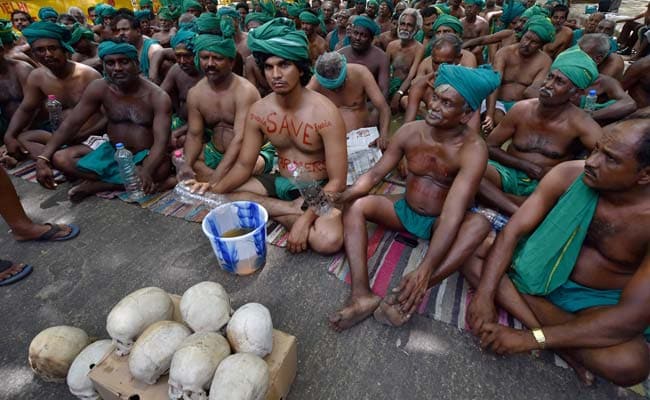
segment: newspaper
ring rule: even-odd
[[[369,147],[369,145],[380,136],[377,127],[368,127],[354,130],[347,134],[348,169],[347,180],[347,185],[352,185],[356,180],[360,176],[371,168],[381,158],[382,154],[381,150],[377,147]]]

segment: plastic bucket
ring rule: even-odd
[[[266,224],[268,220],[268,213],[262,206],[254,202],[244,201],[225,203],[215,208],[207,214],[202,223],[203,232],[209,239],[217,259],[221,268],[228,272],[240,275],[247,275],[253,273],[265,265],[267,248],[266,239]],[[238,233],[240,235],[228,237],[234,233]],[[247,233],[242,234],[242,230]]]

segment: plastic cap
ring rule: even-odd
[[[117,143],[115,147],[117,148],[115,149],[122,149],[124,148],[124,144],[120,142],[121,143]]]
[[[177,149],[179,150],[175,150],[173,154],[175,156],[173,157],[179,158],[183,156],[183,150]]]
[[[54,95],[48,95],[47,97],[49,101],[56,100],[56,96]]]
[[[589,91],[588,95],[591,96],[596,96],[597,94],[596,90],[593,89]]]

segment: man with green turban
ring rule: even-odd
[[[515,0],[510,0],[505,4],[504,4],[502,13],[499,19],[502,25],[503,29],[508,29],[511,23],[512,23],[517,19],[521,17],[526,10],[525,6],[519,1]]]
[[[96,16],[95,23],[97,24],[93,28],[93,32],[100,37],[101,41],[113,39],[114,33],[111,28],[112,20],[116,13],[116,9],[111,6],[106,4],[101,3],[96,6],[95,10]]]
[[[352,31],[350,35],[350,45],[341,48],[339,52],[345,56],[349,63],[353,63],[365,65],[370,71],[381,89],[384,95],[388,100],[389,87],[390,63],[388,57],[384,51],[372,44],[375,36],[379,34],[380,29],[376,22],[365,16],[353,16]]]
[[[147,10],[152,12],[153,14],[153,1],[151,0],[139,0],[139,8],[142,12],[143,11]]]
[[[159,21],[159,31],[154,33],[151,37],[155,40],[159,42],[163,47],[167,47],[170,45],[170,41],[173,35],[172,29],[174,25],[176,19],[171,11],[167,7],[163,7],[159,9],[157,17]]]
[[[220,18],[213,14],[207,13],[203,13],[200,17],[195,20],[196,29],[198,34],[221,34]]]
[[[250,31],[265,23],[269,21],[274,18],[269,16],[265,13],[259,12],[252,12],[247,14],[244,23],[247,31]]]
[[[439,69],[435,84],[435,96],[428,102],[426,119],[403,125],[392,138],[380,161],[350,187],[338,196],[338,203],[344,206],[345,231],[344,236],[346,254],[350,267],[352,286],[350,297],[345,306],[328,318],[332,327],[336,332],[348,329],[373,314],[378,321],[393,326],[403,325],[410,319],[425,297],[427,289],[439,283],[463,264],[468,254],[458,249],[477,249],[490,229],[486,219],[468,210],[478,190],[488,156],[488,151],[478,132],[468,126],[482,100],[498,86],[499,76],[490,69],[473,69],[460,66],[443,64]],[[414,270],[404,276],[396,287],[383,300],[371,291],[367,278],[367,221],[380,224],[392,231],[407,232],[430,243],[426,256]],[[393,196],[369,195],[370,190],[387,174],[396,167],[404,156],[409,170],[409,183],[404,194],[397,200]]]
[[[183,4],[182,9],[183,13],[190,13],[194,15],[194,16],[198,18],[201,14],[203,11],[203,6],[199,1],[195,0],[183,0]]]
[[[539,181],[552,167],[574,156],[575,142],[579,141],[588,151],[592,150],[602,131],[599,125],[587,113],[571,103],[578,102],[585,89],[589,87],[598,76],[596,64],[588,55],[579,49],[572,49],[561,54],[552,65],[538,92],[538,98],[534,98],[518,101],[489,135],[486,140],[490,150],[491,159],[485,174],[486,180],[482,186],[481,193],[490,200],[490,204],[497,204],[501,210],[509,214],[514,213],[525,198],[535,190]],[[501,146],[511,140],[511,144],[505,152]],[[522,40],[534,32],[528,31]]]
[[[45,22],[45,21],[50,22],[56,23],[59,15],[57,11],[54,8],[50,7],[41,7],[38,12],[38,16],[39,20]]]
[[[462,22],[457,18],[451,15],[443,14],[439,15],[433,25],[433,29],[436,34],[449,33],[454,33],[462,38],[464,33],[463,26]]]
[[[310,11],[304,11],[300,13],[299,18],[301,30],[305,32],[309,42],[310,59],[312,63],[315,63],[316,59],[327,51],[328,44],[323,37],[318,34],[318,29],[322,22],[317,16]]]
[[[325,192],[341,192],[345,187],[347,166],[345,128],[336,106],[323,96],[305,88],[311,76],[308,41],[304,32],[295,30],[292,22],[276,17],[248,34],[248,44],[274,93],[254,103],[250,108],[243,133],[243,139],[237,161],[226,175],[218,182],[200,182],[194,187],[201,191],[208,189],[221,193],[229,193],[228,197],[233,200],[253,200],[263,205],[271,218],[278,218],[290,231],[287,248],[292,252],[304,251],[309,247],[318,252],[330,254],[339,250],[342,243],[342,223],[339,210],[332,209],[327,213],[310,199],[299,199],[301,193],[291,180],[291,172],[299,167],[309,174],[309,180],[321,183]],[[259,164],[259,150],[264,145],[265,137],[277,148],[279,173],[253,175]]]
[[[463,27],[462,39],[467,40],[488,35],[489,33],[489,25],[486,19],[480,16],[479,14],[484,5],[483,0],[464,0],[465,8],[465,16],[460,21]],[[483,46],[477,46],[470,49],[477,59],[478,64],[483,64]]]
[[[155,18],[152,12],[148,10],[139,10],[134,13],[135,18],[139,22],[141,31],[143,35],[148,36],[152,36],[151,21]]]
[[[175,181],[170,175],[171,164],[167,149],[170,133],[169,128],[170,122],[171,102],[169,96],[159,87],[148,82],[140,75],[138,65],[138,51],[133,45],[124,42],[104,41],[99,46],[98,53],[103,62],[104,78],[96,80],[88,85],[79,103],[69,117],[65,119],[40,154],[37,161],[38,181],[46,187],[53,188],[52,166],[62,171],[67,175],[80,178],[81,182],[68,191],[69,200],[75,202],[100,191],[122,190],[125,183],[120,173],[120,169],[115,159],[115,144],[122,143],[133,155],[133,161],[138,165],[136,172],[142,183],[143,193],[148,194],[171,188]],[[67,144],[84,123],[103,112],[108,120],[105,129],[108,137],[93,148],[83,145],[74,145],[58,150],[63,144]]]
[[[212,35],[200,35],[194,40],[196,68],[205,75],[189,92],[187,99],[187,110],[189,116],[187,134],[184,144],[185,170],[180,171],[182,176],[196,176],[196,180],[214,183],[221,181],[229,172],[237,160],[241,150],[243,132],[250,106],[260,99],[257,89],[248,81],[232,72],[236,51],[233,39]],[[252,174],[269,173],[273,166],[275,149],[267,143],[259,152]],[[205,133],[209,133],[207,144],[203,145]]]
[[[75,51],[71,59],[78,62],[84,62],[88,65],[91,65],[91,62],[87,61],[97,58],[97,45],[94,41],[94,33],[88,28],[77,23],[72,31],[70,40],[67,42]],[[92,62],[92,67],[96,63]]]
[[[378,11],[378,15],[375,21],[380,27],[381,33],[390,31],[392,27],[392,17],[394,6],[392,0],[383,0],[379,2]]]
[[[365,13],[368,17],[374,20],[376,19],[379,7],[379,3],[375,0],[369,0],[366,4],[366,8]]]
[[[251,53],[247,45],[247,34],[241,31],[240,26],[241,15],[233,7],[223,7],[218,10],[218,15],[221,21],[220,23],[222,34],[226,37],[230,37],[234,40],[237,51],[243,59],[246,59]]]
[[[66,51],[70,53],[74,53],[74,49],[68,44],[71,34],[69,30],[62,26],[52,22],[43,22],[39,21],[31,24],[22,31],[23,35],[31,47],[37,40],[46,38],[49,39],[53,39],[59,42],[61,47]]]

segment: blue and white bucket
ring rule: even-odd
[[[268,220],[268,214],[264,207],[254,202],[244,201],[237,201],[220,205],[207,214],[202,223],[203,232],[209,239],[220,266],[226,271],[239,275],[246,275],[251,274],[264,266],[266,261],[266,224]],[[243,235],[232,237],[221,237],[224,233],[241,228],[253,230]]]

